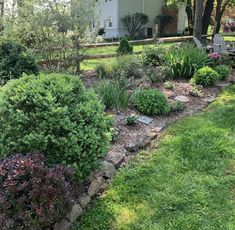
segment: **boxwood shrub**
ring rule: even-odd
[[[0,44],[0,82],[1,84],[5,84],[8,80],[21,77],[23,73],[30,74],[38,74],[39,70],[38,67],[35,62],[35,58],[30,54],[24,46],[17,42],[11,41],[2,41]]]
[[[102,105],[94,92],[85,90],[79,78],[75,76],[71,76],[58,74],[48,74],[50,75],[29,76],[25,76],[19,79],[10,81],[0,89],[0,128],[1,132],[0,141],[0,155],[5,156],[18,152],[30,152],[34,150],[38,150],[45,154],[49,164],[56,164],[58,163],[76,168],[76,175],[78,179],[82,179],[88,175],[97,165],[98,159],[106,153],[109,140],[110,121],[104,112],[104,106]]]
[[[28,229],[51,229],[55,223],[59,221],[71,210],[72,204],[72,199],[73,195],[71,193],[72,187],[70,181],[73,177],[73,173],[70,169],[58,166],[50,168],[45,165],[43,154],[35,153],[23,155],[19,154],[12,156],[0,161],[0,229],[4,230],[11,229],[23,230]]]
[[[220,80],[226,80],[228,77],[231,71],[231,68],[229,66],[223,65],[219,65],[213,68],[220,76]]]
[[[220,76],[216,71],[211,68],[207,66],[198,70],[194,75],[191,81],[197,85],[207,86],[211,86],[215,85],[215,83],[219,80]]]
[[[147,115],[159,115],[168,113],[170,110],[169,105],[166,98],[163,93],[157,90],[153,89],[142,89],[140,90],[134,94],[133,99],[133,103],[137,109],[138,110],[143,113]]]

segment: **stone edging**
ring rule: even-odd
[[[68,230],[83,212],[91,201],[94,196],[105,190],[110,181],[115,175],[117,171],[121,166],[125,159],[129,159],[133,156],[135,156],[137,152],[151,145],[151,142],[160,136],[160,133],[163,131],[164,127],[157,127],[151,130],[150,133],[146,134],[143,138],[136,140],[127,146],[126,147],[129,154],[118,154],[114,159],[108,160],[104,160],[101,164],[101,169],[94,174],[90,180],[89,185],[85,193],[81,194],[78,199],[78,203],[75,203],[72,209],[68,215],[60,222],[55,224],[53,230]],[[232,81],[228,83],[221,83],[216,86],[221,90],[224,89],[231,85],[235,83],[235,81]],[[211,100],[207,102],[209,104],[215,100]],[[127,162],[128,160],[124,161]]]

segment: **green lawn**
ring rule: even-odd
[[[235,42],[235,36],[224,36],[225,41],[231,41]]]
[[[116,54],[116,51],[118,46],[107,46],[105,47],[96,47],[87,49],[87,54],[93,55],[98,54]],[[144,46],[145,45],[134,45],[133,48],[134,48],[134,52],[139,52],[143,50]],[[153,46],[153,44],[149,44],[145,46],[151,46],[149,47]]]
[[[122,169],[114,179],[106,193],[97,201],[93,203],[91,207],[83,216],[80,221],[81,225],[80,230],[192,230],[235,230],[235,85],[234,85],[222,94],[204,113],[190,118],[184,119],[171,126],[166,132],[158,145],[150,152],[145,152],[138,156],[138,158],[128,166]]]
[[[115,62],[115,58],[103,58],[101,59],[97,59],[85,60],[81,65],[81,69],[84,70],[90,70],[95,69],[95,68],[97,65],[102,63],[111,64],[114,62]],[[116,52],[117,46],[109,46],[107,47],[101,47],[91,48],[87,49],[87,50],[86,54],[92,55],[101,54],[115,54]],[[144,46],[154,46],[151,44],[147,44],[149,45],[137,45],[133,46],[134,48],[134,52],[139,52],[143,50]],[[167,43],[165,44],[159,45],[165,48],[169,48],[171,46],[175,44],[176,43]]]

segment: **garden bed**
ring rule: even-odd
[[[77,196],[78,204],[76,204],[67,219],[65,219],[60,223],[55,226],[55,229],[68,229],[71,225],[89,204],[92,198],[99,196],[106,188],[110,180],[115,174],[118,169],[124,165],[140,151],[140,150],[151,146],[151,141],[160,137],[162,131],[165,127],[181,118],[192,115],[201,111],[209,104],[214,101],[220,91],[235,82],[235,72],[234,70],[226,81],[220,82],[214,87],[202,88],[203,96],[197,97],[193,96],[190,94],[192,87],[186,80],[173,80],[174,88],[170,90],[165,89],[163,83],[151,84],[144,82],[139,79],[134,79],[133,85],[136,87],[147,87],[161,90],[168,99],[169,102],[174,101],[177,96],[183,96],[188,99],[183,110],[176,112],[172,112],[165,116],[151,116],[152,122],[148,125],[138,122],[133,126],[127,126],[125,122],[125,118],[132,114],[142,115],[134,108],[128,108],[127,110],[123,111],[108,110],[107,113],[111,115],[115,118],[115,126],[118,132],[118,136],[111,145],[107,155],[103,160],[102,165],[97,171],[92,174],[88,180],[78,187],[77,192]],[[92,70],[84,74],[81,78],[84,84],[88,88],[95,87],[101,81]]]

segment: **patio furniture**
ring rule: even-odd
[[[197,47],[197,48],[202,49],[206,52],[207,50],[210,51],[213,47],[210,45],[204,45],[200,42],[202,41],[200,41],[195,37],[193,37],[193,41],[194,41]]]
[[[222,54],[229,54],[233,49],[234,48],[230,49],[229,50],[230,44],[229,47],[227,46],[225,41],[223,37],[219,34],[215,34],[213,40],[213,46],[214,52],[216,52]],[[234,47],[234,44],[231,45]]]

